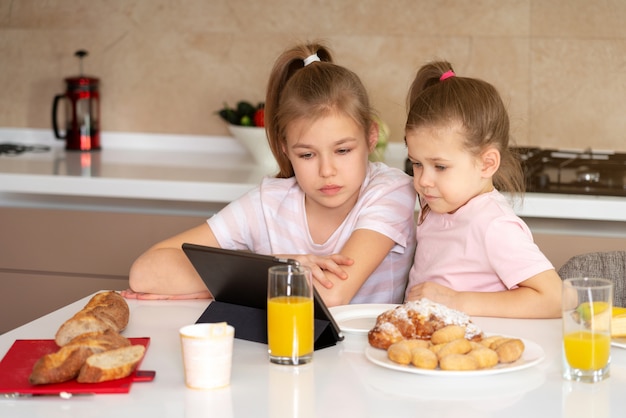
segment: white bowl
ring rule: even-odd
[[[276,161],[270,149],[267,137],[264,128],[260,127],[255,127],[231,125],[229,123],[228,128],[232,136],[241,142],[247,149],[253,157],[257,164],[267,167],[277,167]]]

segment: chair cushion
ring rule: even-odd
[[[586,277],[605,278],[611,280],[614,284],[614,306],[619,306],[626,307],[626,251],[611,251],[609,252],[596,252],[578,255],[573,257],[564,264],[558,271],[559,275],[562,279],[580,277]]]

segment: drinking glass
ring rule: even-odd
[[[269,358],[272,363],[291,365],[305,364],[311,362],[314,349],[314,315],[312,273],[308,267],[293,265],[281,265],[272,267],[268,271],[268,301],[267,305],[268,345]]]
[[[611,336],[610,327],[611,323],[613,292],[613,284],[610,280],[599,278],[572,278],[563,281],[562,308],[563,336],[563,377],[568,380],[579,381],[590,383],[601,381],[609,376]]]

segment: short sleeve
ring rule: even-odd
[[[521,282],[540,273],[555,268],[534,242],[530,230],[522,220],[513,216],[503,216],[491,222],[487,229],[485,236],[485,245],[488,259],[495,272],[509,289],[516,287]]]
[[[415,226],[414,219],[416,195],[411,178],[399,170],[384,166],[384,168],[378,167],[362,194],[359,210],[359,215],[354,229],[369,229],[380,233],[392,239],[395,243],[403,248],[412,247],[414,243]]]

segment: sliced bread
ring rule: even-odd
[[[45,355],[38,359],[34,365],[29,380],[31,384],[41,384],[58,383],[73,379],[77,376],[81,368],[88,357],[94,354],[126,346],[130,346],[130,340],[111,330],[99,333],[97,332],[81,334],[62,347],[56,352]]]
[[[78,375],[77,381],[81,383],[94,383],[123,378],[129,376],[134,370],[143,357],[146,348],[142,345],[132,345],[92,355],[87,358]]]

